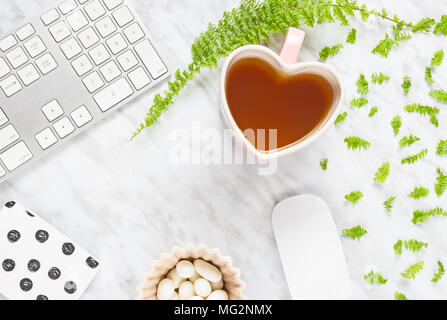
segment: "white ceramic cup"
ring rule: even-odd
[[[324,133],[333,123],[343,104],[344,92],[342,82],[336,71],[327,65],[319,62],[311,62],[297,63],[300,50],[305,37],[304,32],[295,28],[290,28],[283,45],[280,56],[268,48],[260,45],[250,45],[242,47],[232,52],[225,62],[222,71],[220,83],[220,103],[222,112],[226,126],[232,129],[235,135],[244,147],[257,156],[260,160],[268,160],[287,155],[302,149],[312,143]],[[270,151],[259,151],[255,147],[246,137],[235,121],[228,105],[226,94],[226,83],[228,70],[236,60],[248,57],[255,57],[265,60],[278,70],[291,75],[295,75],[305,73],[311,73],[319,75],[325,78],[330,84],[333,90],[333,102],[329,112],[325,119],[312,131],[304,137],[288,146],[278,149]]]

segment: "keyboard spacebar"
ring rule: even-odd
[[[102,111],[104,112],[108,110],[124,100],[132,95],[134,92],[127,80],[125,78],[121,78],[121,79],[117,81],[105,89],[94,95],[93,97],[96,102]]]

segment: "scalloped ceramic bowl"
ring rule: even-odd
[[[179,261],[184,259],[189,260],[202,259],[210,263],[219,268],[223,276],[224,289],[228,294],[230,300],[246,300],[244,293],[247,284],[240,278],[241,273],[239,269],[233,267],[231,257],[223,257],[218,249],[209,249],[203,244],[196,246],[190,244],[186,248],[174,247],[170,253],[161,255],[159,260],[153,262],[150,272],[144,274],[142,282],[137,287],[137,300],[157,300],[157,287],[159,282],[166,277],[167,273],[174,268]]]

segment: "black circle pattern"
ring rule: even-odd
[[[48,275],[50,279],[55,280],[59,279],[61,275],[61,271],[56,267],[52,267],[48,272]]]
[[[13,243],[17,242],[20,238],[21,236],[20,232],[19,232],[16,230],[11,230],[7,235],[7,240],[8,238],[9,242]]]
[[[44,230],[40,230],[36,232],[35,237],[37,241],[41,243],[45,243],[48,240],[49,236],[48,232]]]
[[[75,250],[75,246],[71,243],[64,243],[62,247],[62,250],[63,254],[68,256],[73,254]]]
[[[33,287],[33,283],[30,279],[26,278],[25,278],[20,281],[20,287],[23,291],[27,292],[31,290]]]
[[[11,202],[8,202],[4,205],[8,208],[12,208],[16,203],[13,201],[9,201]]]
[[[71,281],[67,281],[64,286],[64,290],[69,294],[74,294],[76,292],[77,288],[77,286],[75,282]]]
[[[94,269],[98,267],[99,263],[100,262],[98,262],[94,259],[92,257],[88,257],[86,260],[86,264],[91,268]]]
[[[2,264],[3,269],[7,272],[10,272],[14,270],[15,266],[15,262],[11,259],[5,259]]]
[[[41,301],[45,301],[49,300],[47,296],[43,295],[38,295],[36,299],[36,300]]]
[[[40,265],[41,266],[39,261],[35,259],[33,259],[28,262],[28,270],[31,272],[36,272],[40,269]]]

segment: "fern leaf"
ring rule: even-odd
[[[409,194],[409,198],[410,197],[414,199],[421,199],[426,197],[429,195],[430,191],[428,188],[422,187],[415,187],[415,189]]]
[[[433,79],[432,75],[432,71],[431,67],[426,67],[425,70],[425,80],[427,84],[431,85],[435,83],[435,81]]]
[[[436,216],[442,216],[446,217],[447,216],[447,212],[445,212],[441,207],[440,209],[439,207],[431,210],[415,210],[413,213],[413,218],[412,220],[413,224],[424,223],[428,221],[431,217]]]
[[[446,103],[447,103],[447,91],[443,90],[431,90],[429,94],[430,96],[431,97],[439,102]]]
[[[425,31],[426,32],[430,31],[430,30],[435,24],[435,20],[430,18],[423,18],[417,23],[413,26],[412,31],[413,32]]]
[[[408,300],[408,299],[405,294],[401,293],[397,291],[396,291],[394,295],[394,299],[397,300],[404,301]]]
[[[344,113],[339,114],[336,119],[334,123],[336,125],[337,125],[345,121],[347,117],[347,112],[342,112]]]
[[[412,86],[411,78],[407,76],[406,77],[405,76],[401,85],[402,88],[405,95],[407,95],[409,92]]]
[[[445,140],[441,140],[438,145],[437,148],[437,155],[442,156],[443,156],[447,155],[447,139]]]
[[[439,282],[441,280],[445,273],[445,269],[443,263],[440,261],[438,261],[438,270],[434,275],[431,281],[435,283]]]
[[[344,45],[340,43],[330,47],[328,46],[324,47],[319,53],[319,56],[321,60],[325,61],[330,57],[332,57],[339,53],[344,46],[342,46]]]
[[[345,138],[345,143],[347,143],[348,149],[355,150],[367,149],[370,147],[370,143],[367,141],[358,137],[352,136],[350,137]]]
[[[393,204],[396,199],[396,197],[391,197],[389,198],[385,201],[383,205],[384,205],[385,210],[389,213],[391,213],[393,206]]]
[[[323,171],[327,171],[328,167],[328,164],[329,160],[327,159],[323,159],[321,160],[320,161],[320,165]]]
[[[345,197],[345,199],[348,201],[353,204],[355,204],[364,196],[362,192],[360,191],[355,191],[348,194]]]
[[[388,280],[385,278],[379,273],[372,271],[370,273],[364,276],[364,279],[367,283],[372,284],[382,285],[386,284]]]
[[[344,236],[353,240],[359,240],[364,236],[368,233],[367,232],[363,227],[359,226],[356,226],[350,229],[344,229],[342,232],[343,236]]]
[[[413,239],[412,239],[404,241],[404,245],[405,249],[411,251],[415,253],[420,251],[422,248],[426,248],[428,247],[428,243],[427,243]]]
[[[437,168],[438,177],[437,178],[437,182],[434,187],[435,189],[435,191],[438,197],[440,197],[443,195],[447,188],[447,175],[444,175],[440,168]]]
[[[444,57],[444,52],[441,48],[441,50],[435,52],[432,58],[431,63],[432,66],[440,66],[442,64]]]
[[[389,34],[385,34],[385,39],[381,40],[375,48],[373,49],[372,53],[381,55],[387,58],[392,48],[396,45],[396,41],[389,36]]]
[[[351,100],[350,105],[353,107],[360,108],[368,104],[369,102],[366,98],[362,97],[358,98],[353,98],[355,99]]]
[[[369,92],[369,84],[364,74],[360,74],[359,78],[356,83],[357,88],[357,92],[362,95],[367,95]]]
[[[447,15],[443,15],[441,18],[441,20],[435,25],[434,34],[440,34],[444,36],[447,36]]]
[[[374,181],[381,182],[379,183],[384,183],[388,177],[390,172],[390,164],[388,161],[381,166],[375,174]]]
[[[368,118],[373,118],[377,113],[379,109],[377,109],[379,108],[375,106],[371,108],[368,116],[370,117]]]
[[[371,80],[373,84],[377,84],[381,85],[385,82],[386,82],[390,80],[390,77],[385,75],[381,72],[372,74],[371,79]]]
[[[424,262],[422,261],[415,264],[411,265],[408,269],[401,273],[401,275],[403,278],[410,279],[415,279],[416,275],[422,271],[424,266]]]
[[[357,37],[356,39],[357,31],[355,28],[352,28],[347,37],[346,42],[351,44],[355,44]]]
[[[435,107],[425,106],[421,104],[417,103],[409,105],[407,105],[404,109],[409,113],[417,113],[424,116],[429,116],[438,115],[440,111],[439,109]]]
[[[402,255],[403,243],[403,241],[402,240],[398,240],[394,245],[393,248],[396,255]]]
[[[401,139],[399,143],[399,145],[401,148],[408,147],[421,140],[417,137],[416,136],[410,135],[411,136],[406,136]]]
[[[394,134],[397,135],[399,134],[400,129],[402,125],[402,120],[401,116],[396,116],[392,119],[391,124],[391,125],[393,129]]]
[[[423,149],[422,151],[415,155],[406,157],[407,158],[402,159],[401,163],[404,164],[413,164],[418,161],[424,158],[425,158],[428,153],[428,149]]]

